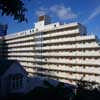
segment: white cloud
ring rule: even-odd
[[[38,16],[45,15],[48,11],[48,9],[46,8],[40,7],[36,12],[37,17]]]
[[[77,18],[77,14],[74,13],[70,7],[68,7],[68,8],[63,5],[55,5],[50,7],[50,11],[53,13],[59,18],[64,20],[69,19]]]
[[[100,6],[94,9],[94,10],[88,18],[88,20],[90,20],[94,18],[100,14]]]
[[[50,13],[50,16],[53,15],[56,17],[58,17],[60,19],[65,20],[70,19],[77,18],[77,14],[74,13],[70,7],[66,7],[63,5],[54,5],[48,8],[40,7],[36,12],[37,17],[38,16],[43,15]]]
[[[96,7],[86,20],[82,23],[86,23],[85,24],[87,23],[91,20],[96,17],[100,14],[100,6],[99,6],[97,7]]]

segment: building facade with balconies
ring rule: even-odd
[[[67,24],[54,23],[50,23],[50,18],[47,16],[40,16],[38,22],[35,23],[35,27],[31,29],[13,34],[6,35],[2,38],[3,37],[0,37],[0,41],[4,40],[6,46],[4,46],[3,53],[5,54],[3,54],[6,59],[14,60],[18,60],[20,63],[26,70],[29,74],[30,77],[36,76],[39,77],[55,79],[66,83],[70,83],[75,84],[75,82],[81,79],[91,82],[94,81],[98,83],[100,83],[100,46],[97,39],[95,35],[87,35],[87,32],[85,27],[79,23],[76,22]]]

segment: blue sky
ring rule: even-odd
[[[17,32],[25,30],[33,27],[35,22],[37,21],[37,16],[45,14],[47,14],[52,18],[52,22],[67,22],[65,23],[73,22],[77,21],[85,25],[87,28],[88,33],[92,33],[95,34],[100,37],[100,0],[23,0],[25,4],[25,7],[29,10],[26,13],[26,15],[28,19],[28,23],[22,22],[24,23],[19,23],[11,18],[13,17],[1,16],[0,14],[0,23],[4,23],[8,24],[8,34]]]

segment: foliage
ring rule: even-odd
[[[13,16],[14,20],[18,20],[19,22],[26,21],[27,21],[27,18],[25,16],[25,12],[28,10],[24,7],[24,3],[20,0],[0,0],[0,13],[3,15],[9,16]]]
[[[100,91],[99,84],[98,84],[94,82],[89,82],[81,80],[77,82],[76,94],[73,95],[75,96],[71,99],[74,100],[100,100]]]
[[[94,82],[83,81],[85,80],[80,80],[76,82],[76,84],[79,90],[80,89],[87,89],[92,90],[95,86],[96,88],[97,83],[93,81]]]
[[[45,80],[44,82],[44,86],[42,87],[37,87],[32,91],[27,94],[26,97],[24,96],[26,98],[29,100],[33,100],[34,97],[35,99],[36,100],[42,100],[40,99],[45,100],[53,100],[51,99],[56,100],[69,100],[69,98],[68,94],[69,96],[72,91],[70,88],[66,87],[65,87],[63,83],[60,83],[56,86],[52,85],[52,84]]]

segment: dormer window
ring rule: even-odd
[[[21,74],[18,74],[14,75],[10,75],[9,77],[9,81],[10,89],[18,89],[22,88],[22,84],[23,76]]]

